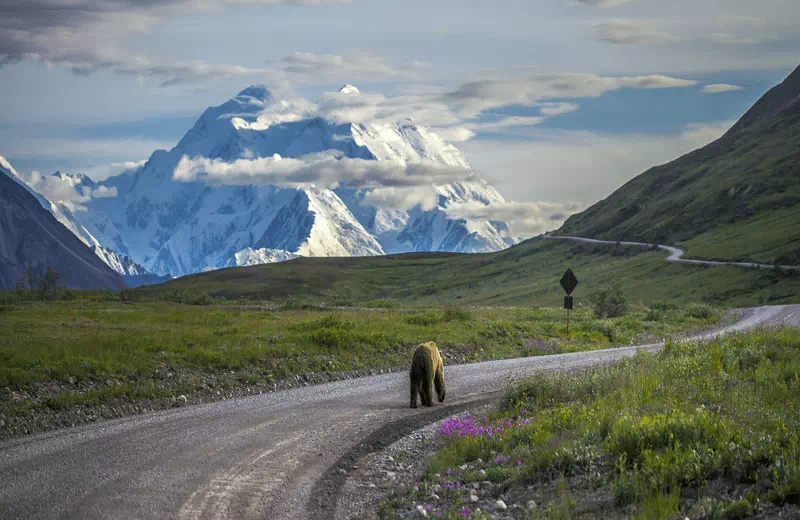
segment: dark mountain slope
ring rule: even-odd
[[[768,92],[719,140],[667,164],[653,168],[631,180],[608,197],[579,214],[572,216],[556,234],[615,239],[678,243],[725,226],[727,236],[737,233],[730,226],[739,226],[747,236],[738,236],[742,243],[749,244],[749,253],[756,258],[768,249],[758,247],[762,228],[758,223],[780,221],[787,229],[800,228],[799,213],[793,210],[800,202],[800,67],[784,81]],[[770,256],[761,259],[772,260],[779,256],[792,257],[796,248],[800,251],[800,230],[797,234],[787,233],[783,247],[769,247]],[[714,236],[705,236],[708,252],[691,249],[690,254],[704,253],[713,257]]]
[[[68,287],[87,289],[121,289],[125,287],[125,283],[120,276],[109,267],[72,233],[43,208],[37,199],[22,186],[5,173],[0,172],[0,289],[11,289],[29,266],[41,275],[50,265],[60,272],[60,281]]]

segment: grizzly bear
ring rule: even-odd
[[[413,355],[410,373],[410,408],[417,408],[417,396],[419,395],[423,405],[429,407],[433,406],[432,391],[432,385],[435,385],[439,402],[443,402],[445,398],[445,385],[443,368],[444,362],[435,342],[428,342],[418,346]]]

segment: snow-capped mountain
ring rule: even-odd
[[[157,275],[137,264],[127,256],[121,254],[114,251],[98,245],[92,245],[91,250],[110,267],[122,276],[128,286],[132,288],[148,285],[163,283],[173,278],[168,275]]]
[[[255,250],[251,248],[245,248],[235,254],[233,258],[228,263],[227,267],[236,267],[256,265],[271,263],[281,262],[301,257],[299,255],[291,253],[284,250],[278,250],[263,248]]]
[[[53,201],[51,212],[88,245],[129,257],[130,261],[154,273],[179,276],[220,267],[286,260],[298,256],[360,256],[413,251],[487,252],[501,249],[518,242],[504,223],[449,218],[446,210],[452,203],[475,202],[486,204],[504,202],[499,193],[484,181],[462,182],[435,187],[438,199],[433,209],[385,209],[364,202],[370,190],[343,186],[334,190],[308,185],[292,188],[264,185],[233,185],[177,180],[174,173],[183,157],[215,159],[229,163],[240,159],[295,158],[322,153],[335,153],[344,158],[407,163],[421,161],[468,169],[470,165],[460,151],[427,127],[407,120],[389,123],[341,123],[317,117],[302,103],[275,100],[265,86],[251,86],[220,106],[208,108],[172,150],[156,150],[140,169],[96,183],[86,176],[58,174],[82,196],[80,202]],[[358,89],[348,84],[339,93],[343,96],[360,96]],[[117,266],[108,254],[98,254],[112,265]]]

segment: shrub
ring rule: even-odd
[[[444,321],[444,314],[437,312],[424,312],[422,313],[415,313],[410,315],[405,318],[406,322],[412,325],[425,326],[432,326]]]
[[[644,319],[646,321],[655,322],[660,321],[663,317],[662,311],[653,308],[649,308],[645,314]]]
[[[717,316],[718,312],[715,308],[707,304],[699,303],[690,303],[685,309],[685,315],[689,317],[700,319],[708,320]]]
[[[338,349],[347,346],[353,342],[352,328],[356,325],[352,322],[341,319],[336,313],[330,313],[315,320],[298,323],[297,329],[308,333],[308,340],[317,345],[330,349]]]
[[[214,300],[210,295],[192,290],[182,289],[170,289],[161,296],[161,301],[191,305],[210,305]]]
[[[595,317],[600,318],[605,318],[620,317],[626,314],[628,307],[627,298],[619,282],[614,282],[590,294],[589,298]]]
[[[332,302],[334,306],[343,307],[351,307],[355,305],[355,301],[351,289],[346,288],[342,294],[338,294],[334,296]]]
[[[610,342],[614,342],[620,335],[621,331],[617,325],[613,320],[605,319],[599,320],[588,320],[580,324],[580,328],[588,332],[597,332],[605,336]]]
[[[298,329],[302,331],[314,331],[327,328],[337,328],[345,330],[349,330],[353,328],[355,324],[353,322],[341,319],[336,313],[329,313],[317,319],[305,322],[298,323]]]
[[[459,308],[447,308],[444,313],[444,318],[443,318],[445,322],[458,321],[464,321],[464,322],[473,320],[473,316],[471,312],[465,309]]]
[[[142,298],[142,292],[132,289],[124,289],[120,291],[119,296],[120,301],[124,303],[133,302],[139,302]]]
[[[666,311],[670,311],[678,309],[678,305],[673,303],[662,300],[656,300],[650,304],[649,309],[653,310]]]
[[[385,299],[379,299],[377,300],[373,300],[366,303],[365,306],[371,308],[383,308],[387,309],[399,307],[399,303],[395,300]]]
[[[328,327],[326,328],[322,328],[312,331],[309,337],[312,342],[320,346],[330,349],[339,349],[346,346],[352,342],[351,334],[347,331],[338,327]]]
[[[726,506],[722,514],[722,518],[728,520],[737,520],[751,517],[753,514],[753,507],[747,499],[742,499],[737,501],[733,502]]]

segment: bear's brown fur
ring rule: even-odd
[[[410,373],[410,408],[417,408],[417,396],[419,395],[423,405],[428,407],[433,406],[432,391],[432,386],[435,386],[439,402],[443,402],[445,398],[444,364],[442,356],[434,342],[428,342],[418,346],[413,355]]]

